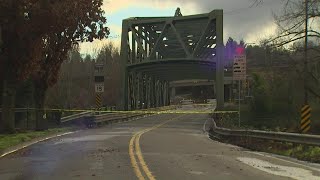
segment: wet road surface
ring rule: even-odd
[[[186,115],[176,114],[160,114],[129,122],[110,125],[102,128],[85,130],[72,134],[48,140],[34,145],[0,159],[0,180],[22,180],[81,179],[85,180],[92,179],[110,179],[114,180],[137,179],[159,179],[170,180],[183,179],[187,180],[196,179],[269,179],[320,179],[320,166],[288,159],[279,158],[261,153],[256,153],[234,146],[221,143],[211,140],[203,130],[209,127],[208,114],[190,114]]]

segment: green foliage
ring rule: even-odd
[[[23,81],[32,79],[32,83],[34,90],[33,97],[31,100],[36,108],[43,108],[46,90],[57,82],[61,65],[67,58],[68,53],[71,49],[76,48],[79,42],[91,42],[95,39],[102,39],[108,37],[109,33],[109,28],[105,26],[107,21],[104,12],[102,8],[103,0],[88,0],[40,1],[26,0],[22,1],[2,0],[0,4],[0,25],[1,29],[0,34],[1,43],[0,60],[0,83],[3,84],[2,90],[10,93],[2,98],[2,115],[0,128],[5,127],[1,131],[13,132],[15,128],[15,119],[12,107],[15,107],[15,93],[19,83],[24,83]],[[40,111],[36,114],[37,129],[46,129],[45,124]],[[20,95],[24,93],[18,92]]]
[[[258,115],[258,114],[269,113],[271,112],[271,104],[270,97],[269,88],[266,82],[261,75],[257,74],[253,74],[252,77],[253,77],[252,92],[252,93],[254,97],[253,101],[251,101],[250,106],[251,110]]]
[[[95,107],[94,75],[94,65],[96,61],[105,65],[105,91],[103,94],[103,105],[113,106],[116,105],[119,100],[120,79],[121,75],[120,68],[120,55],[118,49],[111,43],[110,43],[103,46],[99,51],[97,57],[93,60],[89,55],[81,56],[78,50],[74,50],[69,53],[69,59],[62,64],[57,84],[50,88],[49,87],[46,99],[46,106],[50,108],[71,108],[86,109]]]
[[[290,143],[282,143],[284,144],[284,148],[273,148],[275,147],[269,149],[270,152],[280,154],[282,155],[294,157],[299,159],[304,160],[315,162],[320,162],[320,147],[311,146],[299,145],[294,145]]]
[[[238,119],[239,115],[238,112],[234,112],[232,113],[226,113],[214,114],[210,115],[215,119],[215,121],[217,124],[217,126],[226,128],[235,129],[239,128],[238,123]],[[229,110],[225,109],[223,110],[227,111]]]
[[[13,134],[6,134],[0,135],[0,152],[12,146],[18,145],[18,144],[29,141],[36,138],[53,134],[57,133],[66,132],[70,129],[67,128],[58,128],[54,129],[50,129],[45,131],[36,131]]]

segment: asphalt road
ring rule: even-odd
[[[208,129],[210,122],[205,114],[160,114],[124,123],[110,125],[102,128],[85,130],[72,134],[52,139],[36,144],[0,159],[0,180],[48,180],[55,179],[64,180],[81,179],[85,180],[92,179],[128,180],[145,179],[182,180],[197,179],[202,180],[211,179],[233,179],[258,180],[268,179],[272,180],[283,179],[300,179],[307,180],[320,179],[320,166],[281,157],[254,152],[234,146],[210,140],[204,130]]]

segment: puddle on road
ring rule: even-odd
[[[103,170],[104,169],[104,165],[102,161],[100,160],[98,160],[89,164],[90,166],[90,170]]]
[[[198,171],[189,171],[190,174],[201,175],[206,174],[204,172]]]
[[[257,169],[261,170],[270,174],[287,177],[298,180],[319,180],[320,178],[320,176],[316,176],[312,174],[312,171],[301,168],[295,167],[285,166],[273,164],[269,162],[261,160],[254,158],[240,157],[236,158],[241,162],[242,162]]]
[[[119,135],[123,136],[126,135],[130,135],[131,137],[132,133],[133,132],[127,131],[120,131],[116,132],[102,132],[98,134],[101,135]]]
[[[193,133],[191,134],[185,134],[187,135],[199,137],[204,137],[208,136],[202,133]]]
[[[91,135],[87,136],[71,138],[66,138],[62,139],[59,141],[54,143],[54,145],[68,143],[80,142],[91,141],[102,141],[118,136],[116,135]]]
[[[125,129],[126,130],[130,129],[132,127],[116,127],[112,129],[117,129],[121,130]]]

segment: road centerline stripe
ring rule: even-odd
[[[136,137],[136,133],[131,139],[129,145],[129,154],[131,162],[131,164],[134,170],[135,175],[136,175],[139,180],[145,180],[145,178],[143,176],[139,167],[136,159],[134,155],[134,142]]]
[[[142,154],[139,142],[141,135],[145,132],[142,132],[137,135],[135,143],[136,153],[137,156],[140,164],[142,168],[142,169],[150,180],[155,180],[155,178],[152,174],[147,165],[142,155]]]
[[[145,174],[149,180],[156,180],[156,179],[151,172],[148,167],[143,157],[142,152],[140,146],[140,137],[145,133],[158,128],[166,124],[171,121],[175,120],[184,116],[187,116],[185,115],[180,115],[178,116],[173,118],[162,123],[161,123],[149,128],[147,128],[138,132],[134,134],[130,141],[129,146],[129,155],[131,160],[131,164],[137,177],[139,180],[143,180],[145,179],[143,175],[142,175],[141,168]],[[137,159],[136,160],[135,154],[137,157]]]

